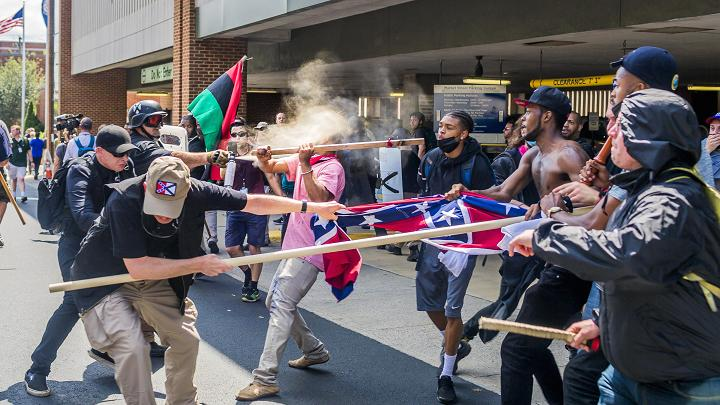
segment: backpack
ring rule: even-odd
[[[461,182],[469,188],[471,187],[472,176],[472,172],[475,164],[475,160],[477,155],[473,155],[471,158],[464,162],[459,166]],[[435,166],[435,164],[428,165],[426,161],[425,167],[424,165],[425,188],[423,191],[426,196],[429,192],[429,180]]]
[[[95,136],[90,135],[90,141],[88,145],[89,146],[82,146],[79,137],[74,140],[78,149],[78,157],[82,157],[85,153],[89,152],[94,151],[94,148]]]
[[[689,178],[701,184],[704,192],[710,203],[711,208],[720,222],[720,192],[703,181],[695,168],[691,169],[682,167],[675,167],[666,170],[669,171],[676,171],[681,172],[681,174],[666,181],[669,183],[684,178]],[[683,276],[684,280],[697,283],[707,302],[709,307],[712,312],[717,312],[716,298],[720,299],[720,287],[713,284],[707,281],[699,275],[695,273],[690,273]]]
[[[86,159],[72,159],[62,165],[55,174],[52,179],[43,178],[38,185],[37,219],[42,229],[53,231],[59,231],[61,227],[65,209],[65,201],[66,181],[69,170],[74,163],[86,164]]]

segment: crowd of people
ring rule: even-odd
[[[475,336],[487,344],[498,333],[479,328],[480,317],[508,319],[520,305],[517,322],[566,329],[576,336],[569,346],[570,360],[562,376],[547,339],[508,333],[500,348],[502,404],[530,405],[535,380],[549,404],[638,404],[713,403],[720,395],[720,354],[713,346],[720,329],[716,300],[720,295],[720,193],[720,113],[706,119],[709,130],[705,133],[689,103],[673,92],[677,71],[676,61],[667,50],[642,46],[610,65],[617,69],[606,117],[610,159],[594,159],[601,146],[584,136],[586,123],[561,90],[543,85],[526,100],[515,100],[526,112],[507,121],[503,132],[508,147],[491,160],[472,134],[475,121],[466,111],[449,111],[439,122],[437,135],[427,128],[423,113],[408,116],[409,132],[399,122],[392,138],[423,138],[424,144],[402,151],[404,197],[443,195],[450,201],[469,190],[526,208],[526,219],[546,218],[515,237],[502,255],[501,282],[497,300],[463,322],[463,303],[477,260],[471,255],[460,272],[450,272],[438,258],[439,249],[427,244],[409,244],[409,261],[415,261],[417,310],[427,313],[441,343],[436,392],[439,403],[457,403],[453,379]],[[188,151],[166,150],[158,138],[167,114],[157,102],[145,100],[130,107],[125,126],[104,125],[93,135],[91,118],[81,119],[77,138],[57,146],[55,174],[66,176],[66,204],[57,254],[63,281],[129,273],[137,282],[67,292],[48,324],[25,375],[26,392],[37,397],[51,395],[46,381],[58,349],[79,319],[83,322],[93,358],[115,368],[115,378],[127,404],[155,404],[149,356],[165,357],[167,403],[197,403],[198,394],[193,382],[200,338],[195,326],[198,311],[187,292],[196,277],[220,275],[233,268],[212,253],[218,253],[217,211],[226,211],[225,250],[232,257],[259,254],[268,241],[268,215],[282,214],[282,250],[316,245],[310,223],[313,214],[331,220],[341,207],[374,202],[379,168],[373,151],[316,152],[312,144],[302,144],[295,155],[278,159],[270,146],[259,144],[258,137],[272,126],[263,121],[251,127],[241,118],[232,123],[228,148],[207,152],[201,128],[193,115],[183,116],[180,124],[188,133]],[[320,255],[281,261],[264,300],[270,315],[265,343],[249,384],[238,392],[236,400],[250,401],[279,393],[280,360],[291,337],[304,354],[287,365],[300,370],[330,361],[330,350],[311,330],[297,308],[326,265]],[[44,148],[21,139],[19,127],[0,127],[0,167],[8,165],[14,193],[23,201],[26,165],[40,166]],[[257,285],[263,265],[243,266],[242,301],[257,302],[262,297]],[[344,142],[360,142],[374,138],[361,119],[352,119],[353,134]],[[0,220],[10,198],[0,191]],[[287,125],[288,115],[280,112],[272,125]],[[403,246],[389,245],[382,248],[401,255]],[[573,215],[574,207],[592,207],[586,214]],[[316,143],[337,143],[329,137]]]

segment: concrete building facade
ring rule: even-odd
[[[272,120],[274,112],[284,108],[283,98],[289,91],[292,76],[302,64],[320,57],[327,62],[323,83],[338,94],[358,102],[359,112],[370,111],[368,118],[405,118],[412,110],[432,111],[433,86],[440,84],[459,84],[475,74],[480,55],[483,80],[508,80],[508,96],[530,93],[532,79],[608,75],[613,73],[608,63],[645,44],[667,48],[678,58],[681,91],[702,117],[718,109],[718,91],[691,91],[693,85],[720,85],[720,52],[712,45],[719,34],[720,16],[715,0],[684,2],[657,0],[651,6],[641,0],[612,0],[583,3],[568,1],[542,2],[530,7],[526,1],[457,0],[450,3],[424,0],[59,0],[60,112],[83,112],[102,121],[120,122],[129,101],[139,98],[160,98],[176,123],[194,97],[245,53],[254,58],[247,65],[242,101],[237,113],[252,122]],[[575,88],[577,104],[584,103],[583,112],[599,112],[610,88],[607,84],[599,87]]]

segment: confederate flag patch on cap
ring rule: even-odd
[[[176,190],[176,183],[167,181],[162,181],[158,180],[156,184],[156,194],[164,195],[169,196],[175,196]]]

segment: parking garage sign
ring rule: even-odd
[[[151,83],[167,81],[172,80],[172,61],[164,64],[153,66],[141,69],[141,84],[147,84]]]
[[[497,134],[502,133],[504,120],[506,115],[507,98],[506,93],[506,86],[498,85],[434,85],[434,128],[436,133],[438,129],[438,124],[443,115],[454,110],[462,110],[468,112],[474,121],[473,133],[488,134]]]

